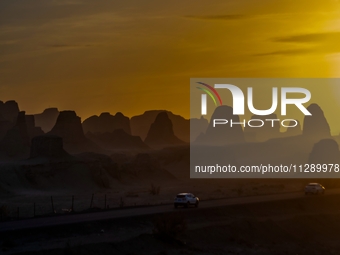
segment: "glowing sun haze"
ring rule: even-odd
[[[288,0],[239,0],[187,1],[131,0],[127,1],[83,0],[1,0],[0,5],[0,100],[16,99],[22,109],[30,113],[37,113],[48,107],[57,107],[61,110],[66,109],[73,109],[83,118],[106,111],[113,113],[120,111],[129,117],[151,109],[166,109],[189,118],[189,84],[192,77],[338,77],[340,73],[340,23],[339,2],[334,0],[302,0],[298,1]]]

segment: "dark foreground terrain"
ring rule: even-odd
[[[152,216],[141,216],[137,217],[79,224],[1,233],[0,240],[2,254],[36,254],[40,255],[65,254],[164,254],[340,254],[340,195],[330,195],[328,196],[307,196],[302,198],[273,202],[265,202],[253,204],[228,206],[215,208],[185,209],[179,209],[169,213]]]

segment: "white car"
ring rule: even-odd
[[[179,206],[189,207],[191,205],[198,207],[199,203],[199,198],[195,196],[191,193],[179,193],[175,198],[174,203],[174,207],[176,208]]]
[[[323,194],[325,193],[325,189],[321,184],[317,183],[309,183],[305,188],[305,193],[306,195],[311,194]]]

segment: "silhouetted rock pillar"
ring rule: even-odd
[[[30,156],[31,158],[38,157],[61,157],[67,155],[63,148],[63,140],[61,137],[52,135],[44,135],[42,136],[38,136],[32,139],[32,142]]]
[[[326,119],[322,110],[319,105],[315,104],[311,104],[307,109],[312,115],[310,116],[306,115],[304,118],[303,131],[303,135],[311,139],[319,140],[323,138],[331,138],[330,127]]]
[[[58,117],[55,125],[49,134],[54,135],[56,135],[62,137],[64,142],[67,143],[78,143],[83,142],[86,140],[81,123],[81,121],[80,117],[78,117],[74,111],[61,111]]]
[[[238,115],[233,115],[233,108],[229,106],[224,105],[216,108],[212,116],[208,127],[205,136],[203,133],[197,138],[196,142],[200,144],[219,146],[233,144],[237,143],[241,143],[245,141],[244,137],[243,128],[243,120],[242,124]],[[216,124],[214,128],[214,119],[221,119],[229,122],[225,124]]]
[[[339,146],[337,142],[335,140],[331,139],[322,139],[314,145],[312,150],[309,156],[308,163],[319,164],[339,164],[340,162],[340,157]]]
[[[157,115],[157,116],[154,122],[151,126],[145,141],[146,144],[152,147],[167,146],[175,145],[184,144],[184,142],[177,138],[174,133],[172,123],[168,116],[167,112],[162,112]]]

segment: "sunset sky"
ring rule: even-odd
[[[1,0],[0,8],[0,100],[4,101],[14,99],[19,103],[21,109],[29,113],[38,113],[49,107],[57,107],[61,110],[74,109],[82,119],[106,111],[113,113],[120,111],[130,117],[151,109],[166,109],[189,118],[189,91],[190,77],[340,77],[340,2],[335,0],[262,0],[211,0],[182,1],[136,0],[115,1],[99,0]]]

